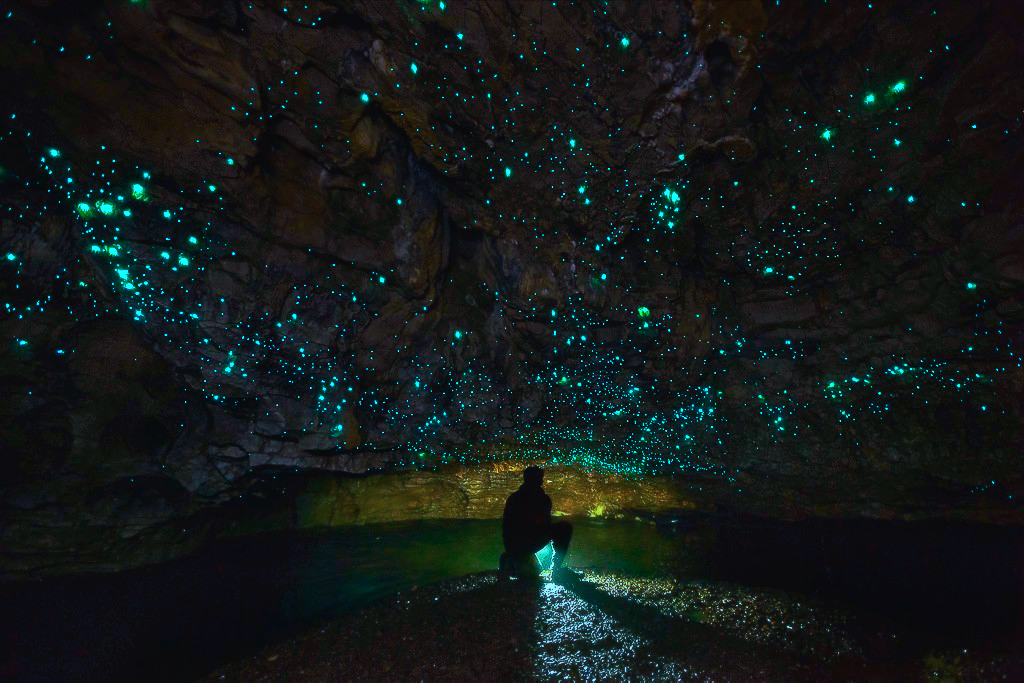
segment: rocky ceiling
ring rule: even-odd
[[[1020,476],[1024,275],[1022,10],[1011,2],[571,2],[119,0],[67,2],[12,2],[0,17],[2,376],[2,497],[8,518],[50,529],[79,523],[145,527],[230,498],[282,468],[353,472],[517,456],[630,475],[701,476],[734,491],[784,486],[869,507],[889,490],[936,507],[945,494],[1011,502],[1024,491]],[[7,523],[6,547],[29,544],[27,526]]]

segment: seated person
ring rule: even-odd
[[[567,553],[573,530],[570,522],[551,523],[552,501],[542,488],[543,470],[532,465],[523,471],[524,481],[520,488],[509,496],[504,509],[502,530],[505,551],[499,561],[499,580],[507,580],[511,574],[522,576],[532,573],[536,574],[538,564],[534,555],[549,543],[553,542],[554,552],[551,569],[553,574],[558,572]]]

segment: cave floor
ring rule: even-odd
[[[552,580],[546,571],[539,581],[497,582],[496,572],[484,572],[406,590],[382,600],[352,618],[323,625],[214,672],[205,680],[384,680],[407,681],[452,680],[806,680],[1022,680],[1024,659],[981,649],[929,650],[910,655],[901,635],[884,629],[868,634],[880,624],[861,620],[837,606],[789,592],[704,581],[682,581],[666,577],[634,576],[598,570],[575,570],[572,575]]]
[[[495,571],[501,543],[499,520],[434,520],[267,534],[223,540],[186,558],[121,573],[78,575],[0,585],[0,678],[25,681],[94,680],[355,680],[1024,680],[1024,529],[971,523],[820,520],[797,523],[692,514],[652,522],[573,519],[575,531],[567,563],[577,575],[498,585]]]

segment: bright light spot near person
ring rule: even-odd
[[[650,312],[649,308],[645,306],[638,307],[638,313],[641,318],[646,318],[650,316]]]
[[[977,284],[973,282],[967,282],[965,287],[969,290],[973,290],[977,288]]]
[[[874,94],[870,93],[865,97],[864,102],[866,104],[872,104],[876,101],[876,97]]]
[[[825,129],[821,135],[822,139],[826,140],[824,141],[828,141],[831,139],[833,132],[829,129]]]
[[[906,82],[901,80],[896,83],[890,88],[893,93],[899,93],[904,91],[906,86]]]
[[[506,177],[510,177],[512,173],[512,169],[509,167],[505,167],[505,175]]]
[[[551,563],[553,556],[553,544],[551,542],[535,554],[535,555],[542,569],[546,569],[550,568]]]

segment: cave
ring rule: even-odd
[[[635,2],[501,0],[14,0],[0,11],[0,567],[0,677],[12,680],[1024,680],[1024,70],[1024,5],[1002,0],[646,0]],[[499,580],[503,507],[529,465],[541,467],[555,517],[575,525],[563,581],[538,560],[541,576]]]

